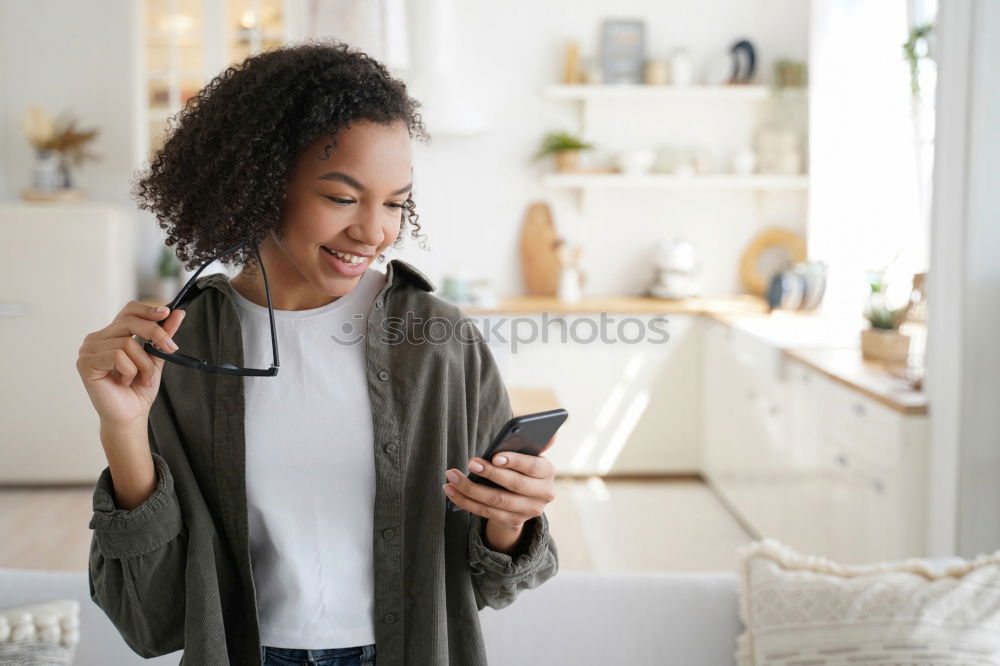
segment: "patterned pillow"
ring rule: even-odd
[[[79,623],[80,603],[73,599],[65,599],[0,610],[0,664],[14,666],[68,666],[72,664],[79,639]]]
[[[886,563],[843,565],[823,557],[800,554],[775,539],[767,538],[740,547],[737,551],[741,569],[740,616],[745,629],[738,637],[735,655],[738,666],[832,666],[870,664],[906,664],[918,666],[1000,666],[1000,553],[982,554],[973,559],[949,558],[955,563],[937,566],[930,560],[915,558]]]

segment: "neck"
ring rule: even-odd
[[[313,309],[321,307],[341,298],[320,292],[279,252],[275,252],[268,242],[260,248],[260,255],[266,269],[272,305],[274,310],[293,311]],[[235,290],[250,301],[262,307],[268,307],[267,295],[261,270],[258,268],[252,271],[244,270],[229,281]]]

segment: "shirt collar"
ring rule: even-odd
[[[400,259],[391,259],[388,264],[386,271],[386,283],[382,293],[393,287],[397,287],[404,282],[413,284],[427,292],[434,291],[436,287],[425,274],[411,264]],[[192,288],[203,290],[210,288],[216,289],[229,298],[228,287],[229,277],[224,273],[215,273],[198,278]]]

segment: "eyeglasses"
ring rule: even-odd
[[[154,347],[151,342],[145,341],[143,349],[152,355],[177,364],[211,373],[215,373],[246,376],[276,376],[279,366],[275,321],[267,277],[258,249],[255,244],[253,249],[262,273],[268,305],[273,357],[273,362],[270,368],[264,369],[238,367],[229,363],[218,365],[210,364],[206,360],[200,359],[177,352],[168,353]],[[197,270],[187,282],[178,294],[167,306],[171,312],[182,303],[189,290],[204,269],[218,259],[231,253],[244,246],[248,242],[245,240],[216,255]],[[162,320],[156,323],[163,327]]]

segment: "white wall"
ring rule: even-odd
[[[100,162],[89,161],[74,171],[76,185],[89,191],[91,200],[117,203],[139,213],[128,194],[133,167],[133,106],[135,99],[132,64],[133,60],[132,0],[103,0],[99,3],[77,2],[70,0],[0,0],[0,200],[18,200],[20,189],[30,185],[34,154],[20,127],[21,119],[30,104],[40,104],[53,116],[66,109],[75,110],[80,128],[98,127],[101,133],[90,145],[90,151],[100,155]]]
[[[518,234],[525,209],[535,199],[548,199],[555,207],[560,233],[582,244],[588,293],[639,293],[652,279],[651,251],[656,238],[682,235],[695,242],[704,263],[705,293],[729,293],[740,289],[736,268],[743,246],[763,224],[805,227],[805,194],[689,193],[610,191],[595,196],[583,213],[576,210],[572,194],[545,191],[538,182],[543,166],[527,163],[545,130],[577,120],[575,104],[544,100],[541,89],[559,79],[565,41],[578,38],[585,55],[596,55],[601,19],[616,17],[645,17],[650,56],[665,57],[676,47],[690,48],[697,63],[726,50],[738,38],[749,37],[759,49],[759,72],[767,76],[776,57],[807,58],[808,3],[797,0],[706,0],[697,4],[673,0],[625,0],[613,3],[552,0],[548,2],[461,0],[455,17],[460,57],[466,73],[468,93],[495,117],[493,130],[473,138],[435,137],[430,146],[416,146],[415,199],[432,252],[421,251],[411,238],[399,256],[415,263],[440,285],[444,272],[458,264],[492,280],[499,294],[521,293]],[[0,199],[16,199],[18,189],[29,183],[32,154],[16,123],[28,104],[35,101],[55,110],[73,104],[85,126],[99,125],[103,133],[94,146],[105,161],[87,164],[79,171],[79,184],[90,191],[92,199],[119,203],[134,211],[139,229],[139,275],[152,275],[162,235],[149,212],[138,210],[128,193],[134,170],[132,107],[137,101],[133,67],[133,5],[127,0],[106,0],[98,5],[70,0],[0,1]],[[738,109],[708,110],[700,118],[654,108],[639,111],[630,125],[641,130],[652,118],[659,123],[662,140],[685,140],[700,131],[726,148],[736,148],[734,136],[751,119]],[[409,1],[409,23],[418,26],[422,0]],[[608,129],[624,141],[639,139],[642,130],[623,137],[623,121]],[[426,34],[411,34],[415,51]]]
[[[545,100],[540,93],[547,84],[559,82],[565,42],[578,39],[584,55],[596,55],[600,22],[606,18],[642,17],[646,19],[649,56],[664,59],[677,47],[689,48],[697,64],[726,49],[739,37],[749,37],[759,49],[759,72],[769,76],[772,62],[779,57],[807,59],[808,3],[791,0],[726,1],[628,0],[613,3],[552,0],[544,3],[516,0],[499,4],[482,0],[469,0],[458,3],[459,50],[467,73],[468,95],[492,114],[496,125],[491,132],[472,138],[442,137],[416,149],[415,198],[433,252],[424,252],[410,239],[400,257],[415,262],[437,281],[451,266],[464,266],[475,274],[491,277],[499,293],[521,293],[518,236],[523,215],[530,202],[542,198],[554,206],[558,231],[583,245],[582,265],[589,278],[584,291],[596,294],[639,293],[653,280],[651,254],[656,238],[681,235],[694,242],[705,265],[703,274],[705,293],[731,293],[740,289],[737,273],[739,256],[748,240],[765,223],[805,229],[805,195],[801,193],[765,194],[612,190],[595,194],[586,210],[577,211],[573,194],[542,189],[539,174],[550,166],[527,163],[545,131],[565,122],[571,130],[579,116],[575,103]],[[654,122],[659,128],[647,135],[657,140],[687,142],[698,132],[726,147],[734,147],[732,122],[738,126],[748,120],[742,109],[709,108],[687,113],[656,106],[629,109],[630,115],[608,123],[607,131],[594,136],[606,148],[632,147]],[[414,33],[412,42],[417,53],[426,34]],[[765,215],[757,220],[758,205]]]

